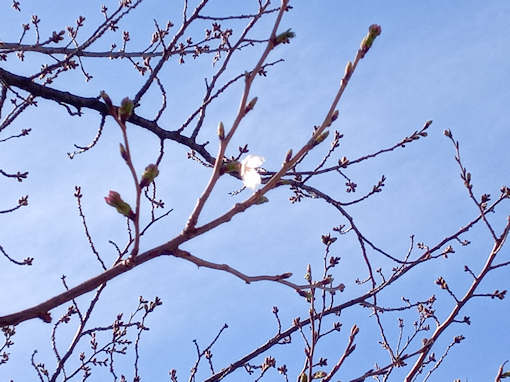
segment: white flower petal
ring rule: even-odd
[[[241,165],[240,174],[243,179],[243,182],[246,187],[252,189],[256,189],[257,186],[261,184],[261,178],[257,170],[264,162],[264,158],[260,156],[254,155],[248,155],[242,160]]]
[[[261,184],[261,178],[257,171],[253,169],[250,169],[252,170],[246,172],[243,177],[243,182],[246,187],[254,190],[257,186]]]
[[[248,155],[243,161],[247,167],[253,168],[257,168],[261,166],[263,164],[264,160],[264,158],[260,156],[254,155]]]

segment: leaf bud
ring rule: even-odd
[[[293,151],[292,149],[289,149],[287,153],[285,158],[285,162],[289,162],[292,159]]]
[[[256,206],[257,205],[263,204],[269,202],[269,200],[265,195],[264,197],[263,195],[259,197],[255,202]]]
[[[311,272],[311,268],[310,264],[308,264],[306,273],[304,277],[305,280],[309,282],[311,282],[312,277]]]
[[[220,140],[223,140],[225,137],[225,132],[223,122],[220,121],[218,126],[217,133]]]
[[[344,73],[344,76],[345,78],[349,78],[352,74],[353,69],[353,65],[351,61],[349,61],[346,65]]]
[[[128,155],[126,150],[122,143],[119,143],[120,149],[120,153],[122,158],[127,162],[128,160]]]
[[[100,94],[100,96],[103,100],[107,106],[110,114],[114,114],[114,107],[112,102],[109,96],[108,95],[105,91],[101,91]]]
[[[247,113],[252,110],[257,102],[258,98],[259,97],[254,97],[248,104],[245,109],[245,113]]]
[[[339,114],[339,110],[337,108],[333,113],[331,117],[331,121],[333,122],[338,119]]]
[[[344,156],[345,157],[343,157],[338,161],[338,165],[343,168],[346,168],[349,162],[348,158]]]

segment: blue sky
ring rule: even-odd
[[[344,134],[337,157],[354,158],[393,144],[433,119],[428,138],[369,162],[351,167],[349,173],[363,194],[384,174],[388,178],[383,192],[349,210],[367,236],[387,251],[402,257],[408,247],[410,234],[431,245],[477,216],[459,177],[452,146],[441,132],[449,128],[461,143],[461,153],[473,179],[475,193],[498,195],[500,186],[509,183],[509,86],[508,25],[510,5],[507,1],[348,2],[327,0],[319,2],[292,1],[294,9],[285,15],[281,29],[293,28],[297,38],[271,53],[270,59],[285,58],[255,83],[251,94],[260,97],[255,110],[247,116],[232,143],[232,156],[239,145],[249,144],[251,152],[266,157],[266,169],[277,169],[289,148],[298,149],[322,120],[337,89],[346,61],[352,60],[369,24],[380,23],[383,32],[358,68],[340,104],[340,117],[333,127]],[[1,271],[4,288],[2,314],[25,308],[62,291],[60,276],[65,273],[72,286],[100,272],[83,234],[73,195],[75,185],[82,185],[84,210],[98,250],[110,261],[115,255],[109,239],[122,243],[126,236],[122,219],[102,199],[112,189],[131,193],[131,179],[117,152],[121,132],[108,120],[102,139],[93,150],[72,160],[65,158],[74,143],[87,144],[95,134],[100,118],[90,111],[81,119],[69,117],[64,109],[42,99],[38,108],[26,113],[2,138],[24,128],[33,128],[29,137],[1,144],[0,169],[30,171],[29,179],[23,183],[2,179],[2,209],[15,203],[20,195],[29,194],[30,207],[0,217],[0,243],[13,257],[35,256],[34,267],[19,269],[5,261]],[[149,320],[150,330],[142,340],[141,371],[145,380],[166,380],[169,369],[176,368],[183,381],[195,360],[193,338],[206,345],[225,322],[230,326],[213,350],[216,368],[223,367],[265,341],[276,330],[271,308],[278,305],[284,328],[290,326],[294,317],[307,315],[308,305],[287,287],[265,283],[247,285],[229,275],[201,269],[173,258],[160,258],[110,282],[92,322],[103,325],[112,322],[116,313],[134,310],[139,295],[161,297],[164,303]],[[279,189],[268,193],[269,203],[248,210],[226,225],[184,245],[196,256],[231,265],[250,274],[294,273],[294,280],[300,284],[308,263],[319,272],[323,247],[319,237],[345,220],[319,200],[308,200],[292,206],[288,201],[289,190]],[[454,347],[441,368],[431,376],[432,381],[454,380],[473,381],[493,379],[500,364],[510,357],[509,301],[479,299],[471,302],[460,315],[471,315],[472,325],[450,327],[434,351],[439,356],[454,336],[463,334],[467,340]],[[465,264],[479,270],[491,245],[487,230],[480,226],[463,237],[473,243],[444,261],[431,263],[417,272],[411,272],[382,296],[388,306],[398,305],[402,296],[421,300],[436,294],[439,319],[445,317],[453,302],[433,282],[442,275],[460,295],[471,281],[462,270]],[[186,159],[187,149],[168,143],[158,186],[167,207],[175,210],[143,238],[142,250],[163,243],[180,232],[209,176],[209,171]],[[343,331],[326,339],[322,350],[332,365],[344,346],[349,328],[356,322],[360,328],[358,347],[337,377],[344,382],[389,359],[377,343],[378,335],[369,311],[359,308],[342,314]],[[191,57],[183,67],[172,61],[162,73],[168,89],[168,110],[161,120],[162,127],[172,130],[187,117],[202,97],[203,78],[214,73],[208,57],[193,63]],[[94,97],[104,88],[115,100],[134,95],[143,81],[126,62],[89,60],[84,62],[95,79],[86,84],[78,72],[61,78],[54,87]],[[98,3],[90,2],[76,10],[69,2],[57,1],[43,7],[36,1],[23,1],[21,15],[2,5],[0,41],[17,41],[20,25],[37,12],[47,34],[73,22],[79,14],[86,16],[90,26],[99,21]],[[0,368],[0,379],[12,378],[17,382],[35,380],[28,367],[32,349],[39,349],[39,361],[54,365],[48,342],[51,327],[37,320],[19,325],[10,362]],[[131,31],[135,47],[150,37],[153,17],[161,23],[180,18],[180,6],[148,0],[120,27]],[[340,238],[332,248],[342,259],[334,277],[347,286],[338,303],[364,290],[353,282],[365,272],[354,237]],[[235,116],[241,89],[238,85],[210,109],[200,141],[211,140],[210,151],[215,152],[215,130],[220,119],[228,126]],[[157,157],[159,146],[154,136],[134,126],[128,128],[136,165],[140,171]],[[240,187],[238,180],[222,179],[204,212],[203,221],[220,214],[235,202],[226,193]],[[289,368],[291,381],[303,363],[301,338],[295,336],[292,345],[268,352]],[[349,200],[342,178],[327,176],[312,183],[342,200]],[[13,56],[1,67],[21,74],[36,71],[41,61],[29,54],[21,65]],[[483,292],[508,288],[507,268],[491,273],[482,286]],[[255,49],[231,64],[231,75],[251,69],[260,51]],[[211,15],[234,13],[240,3],[220,0],[211,6]],[[161,104],[156,92],[151,92],[140,110],[149,118]],[[491,217],[496,227],[502,227],[508,214],[508,203]],[[382,316],[396,341],[397,314]],[[267,20],[254,33],[259,39],[268,35],[272,20]],[[311,155],[307,167],[313,167],[326,149],[325,145]],[[119,37],[111,34],[96,49],[102,49]],[[129,354],[122,365],[128,377],[132,372]],[[240,370],[230,380],[250,380]],[[63,331],[60,336],[64,348],[71,332]],[[385,260],[374,257],[374,263],[391,268]],[[398,369],[390,380],[403,380]],[[92,380],[107,378],[98,370]],[[406,322],[411,325],[414,315],[406,315]],[[279,380],[275,372],[266,380]],[[508,249],[500,255],[508,261]]]

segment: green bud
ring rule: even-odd
[[[121,105],[118,111],[118,116],[122,123],[123,122],[127,121],[132,114],[134,109],[134,105],[132,101],[127,97],[122,100]]]
[[[149,164],[145,169],[145,171],[142,176],[142,179],[140,183],[140,187],[142,188],[146,187],[153,182],[155,178],[159,175],[159,170],[156,164]]]
[[[329,135],[329,130],[327,130],[315,138],[314,145],[314,146],[319,144],[323,142]]]
[[[224,162],[222,166],[222,173],[230,173],[239,172],[241,167],[241,164],[237,161],[226,161],[228,162]]]
[[[361,50],[361,58],[363,58],[370,48],[375,40],[375,38],[381,34],[381,27],[378,25],[374,24],[369,27],[369,31],[368,33],[362,41],[360,48]]]
[[[123,201],[119,193],[118,193],[114,191],[110,191],[108,196],[104,198],[107,204],[111,206],[116,208],[117,212],[133,220],[134,220],[135,216],[129,204]]]
[[[317,379],[326,377],[326,372],[321,370],[322,371],[317,371],[312,375],[312,379]]]
[[[286,44],[290,43],[290,39],[294,38],[295,37],[295,33],[291,31],[290,27],[289,29],[282,33],[276,36],[274,40],[273,39],[274,46],[276,46],[280,44]]]

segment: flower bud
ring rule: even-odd
[[[135,215],[132,210],[128,203],[124,202],[121,197],[120,194],[114,191],[110,191],[108,196],[104,198],[107,204],[111,206],[116,208],[117,212],[133,220],[134,220],[135,216]]]
[[[145,169],[144,173],[143,173],[140,185],[141,189],[146,187],[153,182],[155,178],[159,175],[159,170],[156,164],[149,164]]]
[[[327,375],[325,371],[320,370],[320,371],[313,372],[315,373],[312,375],[312,379],[318,379],[326,377],[326,375]]]
[[[285,44],[290,43],[290,39],[295,37],[295,33],[291,31],[290,27],[289,29],[282,33],[276,36],[274,40],[273,39],[274,46],[276,46],[280,44]]]
[[[118,116],[122,123],[126,122],[132,114],[133,113],[134,105],[132,101],[127,97],[122,100],[121,105],[118,111]]]
[[[241,163],[237,161],[226,161],[228,162],[224,162],[221,169],[221,173],[228,173],[239,172],[241,168]]]
[[[315,138],[314,145],[314,146],[319,144],[323,142],[329,135],[329,130],[327,130],[325,131]]]
[[[362,41],[360,48],[361,50],[361,58],[363,58],[370,48],[375,40],[375,38],[381,34],[381,27],[378,25],[374,24],[369,27],[369,31],[368,33]]]

